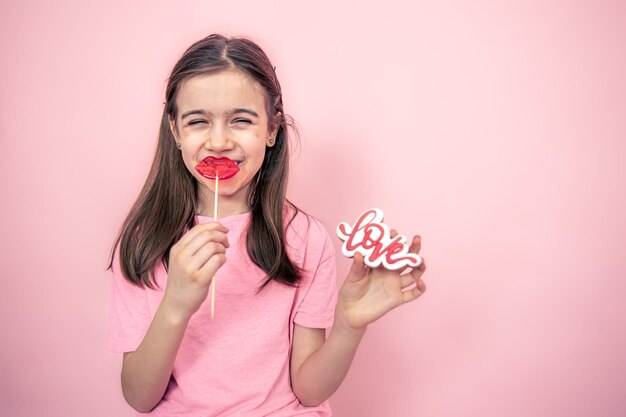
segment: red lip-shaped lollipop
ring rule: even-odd
[[[210,179],[228,179],[234,176],[239,170],[239,168],[235,162],[226,157],[220,157],[218,158],[210,156],[201,161],[195,168],[198,173],[203,176]]]

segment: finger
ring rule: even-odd
[[[401,276],[409,274],[414,268],[415,267],[406,266],[408,267],[403,268],[401,272],[400,273]]]
[[[403,289],[415,283],[416,282],[414,277],[410,274],[400,275],[400,280],[401,288]]]
[[[417,254],[421,249],[421,236],[417,235],[415,236],[414,236],[411,244],[409,248],[409,251]]]
[[[225,254],[226,248],[221,243],[217,242],[208,242],[203,246],[188,260],[188,266],[192,271],[199,270],[214,256],[218,254]]]
[[[421,257],[422,261],[417,267],[412,270],[410,274],[413,278],[416,281],[421,278],[426,269],[426,266],[425,259]]]
[[[347,282],[356,282],[363,278],[367,273],[367,268],[364,262],[363,255],[357,252],[355,253],[353,262],[350,270],[346,279]]]
[[[213,230],[209,229],[199,234],[190,242],[182,249],[180,253],[183,253],[188,256],[192,256],[193,255],[208,242],[215,242],[220,243],[226,247],[229,247],[229,245],[226,233],[225,233],[220,230]]]
[[[217,230],[225,233],[229,232],[227,228],[221,224],[217,222],[209,222],[205,223],[196,225],[185,234],[176,244],[183,247],[190,243],[195,237],[207,230]]]
[[[219,269],[226,261],[226,256],[223,254],[216,254],[209,259],[203,266],[199,271],[202,281],[206,283],[210,283]]]
[[[421,283],[421,286],[418,282],[418,286],[412,289],[408,290],[402,292],[403,300],[404,303],[409,302],[416,299],[424,293],[426,289],[425,284],[420,279]]]

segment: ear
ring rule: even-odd
[[[168,120],[170,128],[170,130],[176,141],[177,142],[179,142],[179,140],[177,136],[175,124],[173,119],[168,115]]]
[[[280,119],[281,113],[277,112],[274,117],[270,124],[270,130],[268,138],[267,145],[269,147],[273,147],[276,141],[277,133],[280,126]]]

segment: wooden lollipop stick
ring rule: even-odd
[[[214,207],[214,221],[217,221],[218,199],[218,190],[219,182],[218,180],[219,176],[216,172],[215,180],[215,184]],[[215,317],[214,316],[215,296],[216,276],[214,276],[212,281],[211,290],[211,318]]]
[[[219,177],[220,176],[216,175],[215,182],[215,190],[214,209],[214,221],[217,221],[218,200],[218,193],[219,181]]]

